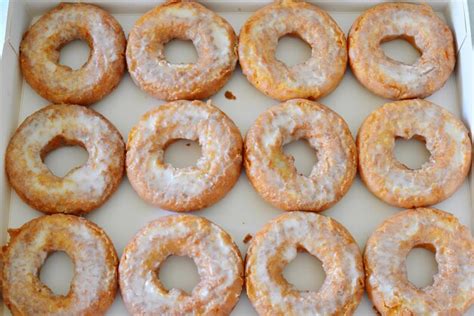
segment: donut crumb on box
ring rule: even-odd
[[[231,91],[227,90],[224,95],[225,95],[225,98],[229,100],[234,100],[238,99],[236,97]]]
[[[243,243],[246,244],[252,240],[253,236],[250,234],[246,234],[244,238],[243,239]]]

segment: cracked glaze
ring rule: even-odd
[[[436,14],[428,4],[393,3],[385,3],[373,7],[362,14],[354,23],[351,29],[348,40],[350,64],[353,72],[359,81],[368,89],[374,93],[386,98],[396,99],[421,98],[427,97],[442,87],[449,77],[454,68],[455,62],[455,56],[453,36],[451,30]],[[421,57],[413,64],[407,64],[397,61],[386,56],[380,45],[381,43],[397,38],[405,39],[420,51]]]
[[[466,128],[461,121],[445,109],[428,101],[416,99],[414,100],[398,101],[386,104],[369,115],[360,128],[357,139],[359,159],[359,171],[362,179],[370,191],[385,202],[397,206],[408,208],[435,204],[451,196],[463,182],[469,171],[471,163],[471,141]],[[393,153],[396,137],[401,137],[407,139],[414,137],[420,137],[425,141],[427,149],[431,155],[428,161],[422,165],[420,169],[411,170],[396,159]]]
[[[237,38],[230,24],[221,17],[196,2],[181,2],[177,1],[161,5],[148,12],[137,21],[130,34],[127,46],[127,59],[129,72],[133,80],[141,89],[157,98],[168,100],[189,99],[204,99],[214,94],[227,82],[235,67],[238,58],[237,53]],[[188,63],[174,64],[167,61],[164,54],[165,43],[176,38],[192,41],[198,53],[198,61],[194,63]]]
[[[322,211],[337,202],[349,189],[355,176],[357,167],[356,147],[349,129],[345,121],[333,111],[321,104],[307,100],[295,99],[272,107],[260,115],[248,132],[245,142],[245,158],[244,162],[247,174],[251,182],[259,194],[267,201],[284,210]],[[294,158],[285,154],[282,149],[283,145],[302,138],[307,139],[310,145],[317,153],[317,160],[309,176],[299,175],[294,164]]]
[[[358,246],[348,231],[340,224],[331,218],[312,213],[298,212],[292,212],[281,215],[265,225],[252,240],[247,254],[246,265],[246,289],[250,300],[260,315],[350,315],[357,307],[361,299],[364,289],[364,279],[362,257]],[[293,260],[301,248],[321,260],[326,276],[324,283],[318,291],[299,291],[285,280],[282,273],[286,265]]]
[[[102,229],[86,219],[70,215],[57,214],[37,218],[25,224],[21,228],[9,230],[11,238],[4,250],[3,285],[3,299],[14,315],[103,315],[114,300],[117,287],[117,273],[118,259],[111,241]],[[74,273],[69,292],[65,295],[56,295],[45,285],[40,281],[39,276],[40,269],[49,254],[56,251],[63,251],[70,257],[74,265]]]
[[[177,211],[186,211],[199,209],[212,204],[223,197],[233,186],[240,175],[242,156],[242,139],[239,131],[235,124],[221,111],[212,105],[210,101],[206,103],[199,101],[174,101],[156,108],[145,114],[129,134],[127,149],[127,174],[134,189],[141,197],[150,203],[166,209]],[[169,144],[178,139],[186,139],[200,142],[202,155],[194,167],[176,168],[169,164],[164,162],[164,151]]]
[[[281,101],[297,98],[316,99],[331,92],[342,79],[346,68],[347,58],[346,40],[344,34],[334,20],[324,11],[309,3],[293,1],[278,1],[255,12],[246,22],[242,28],[239,39],[239,60],[244,74],[253,85],[268,96]],[[275,54],[279,38],[289,34],[300,37],[312,47],[311,57],[302,63],[289,67],[282,62],[276,59]]]
[[[125,249],[119,266],[120,284],[122,296],[129,312],[135,315],[228,315],[238,300],[243,284],[243,266],[239,251],[229,235],[219,227],[206,219],[190,215],[175,215],[163,217],[150,223],[139,232],[135,236]],[[197,267],[200,278],[199,283],[193,288],[192,293],[188,294],[181,290],[174,288],[168,291],[159,280],[157,271],[166,258],[171,255],[188,256],[193,259]]]
[[[367,243],[364,258],[366,269],[366,279],[369,296],[377,309],[383,315],[461,315],[474,301],[474,240],[470,234],[469,229],[461,224],[453,215],[439,210],[426,208],[419,208],[401,212],[387,220],[372,234]],[[407,278],[406,263],[406,258],[412,248],[417,246],[434,250],[436,260],[438,264],[438,272],[433,278],[433,284],[420,289],[411,284]]]
[[[22,72],[27,82],[43,97],[55,103],[62,103],[88,105],[98,101],[111,92],[118,84],[125,69],[125,55],[126,39],[120,24],[108,13],[95,5],[76,3],[62,3],[39,19],[24,35],[20,48],[20,57]],[[90,48],[89,59],[80,69],[74,70],[67,66],[59,64],[60,50],[63,46],[76,39],[81,39],[87,42]]]
[[[48,213],[62,212],[76,214],[88,212],[104,203],[117,188],[124,173],[125,155],[125,146],[121,136],[114,126],[100,114],[92,110],[78,105],[50,105],[34,113],[23,122],[12,137],[8,146],[5,161],[8,180],[20,197],[31,206],[43,212]],[[78,145],[87,150],[89,157],[86,163],[69,171],[64,177],[59,177],[53,174],[44,163],[44,159],[48,152],[64,145]]]

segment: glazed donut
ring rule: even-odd
[[[103,315],[115,299],[117,287],[117,273],[118,259],[113,244],[104,231],[93,223],[83,218],[70,215],[57,214],[37,218],[25,224],[21,228],[10,230],[10,240],[5,248],[3,274],[3,298],[6,305],[14,315]],[[39,271],[49,254],[56,251],[63,251],[70,257],[74,264],[74,273],[68,294],[64,295],[57,295],[39,280]]]
[[[5,160],[7,178],[11,185],[20,197],[33,208],[45,213],[59,213],[81,214],[89,212],[103,204],[118,187],[124,172],[125,148],[121,135],[107,119],[93,110],[77,105],[50,105],[34,113],[23,122],[13,135],[7,148]],[[87,150],[89,157],[86,163],[69,171],[64,177],[59,177],[53,174],[44,163],[44,159],[49,152],[64,145],[78,145]]]
[[[136,84],[145,92],[157,98],[169,101],[183,99],[189,100],[206,98],[216,93],[229,79],[236,65],[238,59],[237,50],[237,38],[230,24],[220,16],[195,2],[178,1],[174,0],[156,7],[142,16],[135,24],[129,35],[126,54],[129,73]],[[194,63],[188,63],[174,64],[167,61],[164,52],[165,44],[175,38],[192,41],[198,53],[198,61]]]
[[[401,212],[386,221],[372,234],[367,243],[364,256],[366,275],[367,290],[370,298],[378,311],[383,315],[460,315],[474,303],[474,240],[471,235],[468,228],[460,224],[457,218],[450,214],[439,210],[426,208],[419,208]],[[439,272],[434,276],[434,284],[420,289],[414,286],[407,278],[405,259],[413,247],[422,247],[435,252]]]
[[[229,235],[218,226],[204,218],[188,215],[175,215],[161,218],[150,223],[139,232],[126,247],[122,256],[119,267],[120,288],[125,305],[132,315],[228,315],[238,300],[243,284],[243,263],[238,249]],[[157,277],[160,266],[170,255],[188,256],[194,260],[198,270],[200,280],[189,295],[179,289],[174,288],[170,290],[166,289]]]
[[[288,211],[323,211],[331,206],[341,199],[350,187],[356,174],[357,166],[356,147],[350,131],[345,121],[338,114],[321,104],[297,98],[272,107],[258,117],[255,123],[248,131],[245,142],[245,151],[244,164],[248,178],[259,194],[268,202],[281,209]],[[285,154],[282,149],[283,145],[302,138],[307,139],[309,143],[317,152],[317,161],[308,177],[298,173],[294,164],[294,158]]]
[[[88,105],[98,101],[111,92],[119,83],[125,69],[125,56],[126,38],[120,25],[109,13],[94,5],[79,3],[62,3],[43,16],[25,33],[20,46],[20,63],[23,76],[36,92],[53,103],[62,103]],[[81,39],[87,42],[90,48],[89,60],[79,69],[74,70],[67,66],[59,64],[60,51],[63,46],[76,39]]]
[[[428,4],[393,3],[384,3],[375,6],[363,13],[354,23],[348,36],[349,58],[352,71],[361,84],[374,93],[385,98],[396,99],[423,98],[430,95],[442,87],[449,77],[454,68],[455,62],[455,54],[453,36],[450,29],[436,14]],[[407,64],[390,58],[386,56],[380,45],[383,43],[398,38],[404,39],[414,46],[420,53],[420,57],[414,64]]]
[[[199,101],[174,101],[156,108],[145,114],[131,131],[128,138],[126,164],[129,181],[136,192],[146,201],[154,205],[168,210],[179,211],[185,211],[201,209],[218,201],[231,189],[240,176],[242,157],[242,139],[239,131],[235,124],[221,111],[210,103],[206,103]],[[182,168],[176,168],[169,164],[164,162],[164,152],[167,146],[177,139],[186,139],[198,141],[202,149],[202,155],[194,166]]]
[[[364,278],[362,257],[358,246],[348,231],[340,224],[331,218],[312,213],[298,212],[288,212],[271,221],[260,230],[252,240],[246,256],[246,288],[248,297],[257,311],[261,315],[351,315],[360,302],[364,288]],[[325,280],[319,291],[299,291],[284,279],[282,274],[285,266],[295,258],[298,251],[306,251],[321,260],[326,276]]]
[[[342,79],[346,68],[347,60],[346,40],[344,34],[336,23],[327,12],[309,3],[292,0],[282,0],[266,6],[255,13],[247,20],[241,30],[239,40],[239,60],[243,72],[251,83],[262,92],[272,98],[282,101],[297,98],[317,99],[331,92]],[[311,57],[302,63],[289,67],[275,57],[276,50],[279,38],[288,34],[302,39],[312,47]]]
[[[428,101],[417,99],[388,103],[370,114],[360,128],[357,139],[359,162],[359,175],[369,190],[380,199],[395,206],[407,208],[425,206],[435,204],[451,196],[463,182],[469,171],[471,163],[471,142],[467,130],[461,121],[448,111]],[[427,149],[431,155],[429,161],[423,164],[420,169],[411,170],[396,159],[393,152],[397,136],[405,139],[418,138],[425,142]]]

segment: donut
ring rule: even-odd
[[[146,113],[131,131],[128,138],[126,160],[126,166],[128,178],[132,186],[141,198],[153,205],[167,210],[180,211],[198,210],[208,206],[220,200],[233,187],[240,175],[242,159],[242,139],[238,128],[224,113],[209,102],[180,100],[168,103]],[[202,155],[194,166],[182,168],[176,168],[164,161],[164,152],[169,144],[178,139],[185,139],[198,141],[201,147]]]
[[[126,247],[122,256],[119,267],[119,275],[121,294],[127,309],[133,315],[229,315],[234,306],[237,302],[243,285],[243,263],[238,249],[228,234],[217,225],[203,218],[190,215],[176,215],[163,217],[148,224],[138,232]],[[166,289],[157,276],[161,264],[171,255],[188,256],[194,260],[198,270],[200,280],[189,295],[177,288]]]
[[[369,297],[379,312],[383,315],[462,315],[474,301],[474,240],[471,235],[468,228],[460,224],[457,218],[450,214],[439,210],[427,208],[418,208],[401,212],[385,221],[370,237],[367,243],[364,256],[367,289]],[[407,278],[405,259],[412,248],[423,247],[435,253],[435,257],[438,264],[438,272],[434,277],[434,283],[424,288],[417,288]]]
[[[364,289],[364,278],[362,258],[359,248],[351,235],[343,226],[333,219],[313,213],[301,212],[289,212],[278,217],[266,224],[255,236],[252,240],[247,253],[245,270],[246,274],[246,290],[249,298],[259,315],[351,315],[360,302]],[[282,273],[286,265],[296,257],[297,252],[306,251],[321,260],[326,276],[324,283],[318,291],[299,291],[284,278]]]
[[[125,57],[126,39],[120,24],[106,11],[94,5],[81,3],[62,3],[41,17],[24,35],[20,47],[20,65],[24,77],[34,90],[44,98],[54,103],[62,103],[88,105],[98,101],[107,95],[118,85],[125,70]],[[63,46],[76,39],[81,39],[88,43],[90,50],[88,61],[81,68],[74,70],[67,66],[59,64],[60,51]]]
[[[144,14],[134,25],[129,36],[126,53],[128,69],[132,79],[142,90],[156,98],[170,101],[182,99],[190,100],[206,98],[216,93],[229,80],[238,60],[237,49],[237,37],[231,25],[225,20],[214,12],[195,2],[178,1],[174,0],[158,6]],[[186,63],[174,64],[167,61],[164,52],[165,43],[177,38],[192,41],[198,54],[198,59],[196,63]]]
[[[243,73],[253,86],[268,96],[281,101],[298,98],[317,99],[330,93],[342,79],[346,68],[347,60],[346,40],[344,34],[336,23],[327,12],[309,3],[292,0],[277,1],[258,10],[247,20],[241,30],[239,38],[239,60]],[[277,59],[275,55],[279,38],[286,35],[298,37],[310,45],[312,49],[311,57],[304,62],[290,67]]]
[[[339,201],[349,189],[355,177],[357,169],[356,147],[350,131],[345,121],[338,114],[321,104],[303,99],[294,99],[272,107],[260,115],[248,131],[245,141],[244,165],[248,178],[258,193],[268,202],[281,209],[288,211],[323,211]],[[308,177],[298,173],[294,164],[294,158],[285,154],[282,149],[284,145],[299,139],[306,139],[311,147],[316,150],[317,161]]]
[[[357,139],[357,144],[359,160],[359,175],[369,190],[380,199],[392,205],[405,208],[419,207],[435,204],[451,196],[463,182],[469,171],[471,163],[471,141],[466,128],[461,121],[445,109],[426,100],[416,99],[388,103],[370,114],[365,120],[360,128]],[[413,138],[423,141],[431,155],[428,161],[423,164],[420,169],[410,169],[397,160],[393,152],[396,138],[408,139]]]
[[[58,213],[83,214],[89,212],[103,204],[118,187],[124,174],[125,156],[125,146],[119,132],[106,118],[91,109],[76,105],[59,104],[47,106],[28,117],[24,121],[16,131],[10,141],[6,151],[5,164],[6,172],[9,183],[21,198],[32,207],[44,213]],[[44,159],[49,152],[59,147],[74,145],[80,146],[87,150],[89,157],[84,165],[72,169],[63,177],[59,177],[53,174],[44,163]]]
[[[364,12],[354,23],[348,36],[349,56],[349,61],[352,71],[361,84],[374,93],[385,98],[396,99],[425,98],[442,87],[448,79],[455,66],[455,52],[452,32],[448,27],[427,4],[399,3],[385,3],[377,5]],[[417,49],[421,55],[417,61],[412,64],[403,63],[386,56],[380,44],[395,39],[404,39]]]
[[[113,244],[104,231],[92,222],[80,217],[61,214],[38,217],[25,224],[21,228],[9,230],[10,240],[4,250],[3,285],[3,300],[13,315],[103,315],[114,300],[118,284],[117,277],[118,259]],[[55,295],[39,278],[39,272],[47,257],[55,251],[65,252],[71,259],[74,264],[74,273],[68,294],[64,295]]]

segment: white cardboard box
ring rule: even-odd
[[[22,35],[33,20],[60,2],[52,0],[10,0],[7,22],[6,36],[1,64],[0,159],[0,245],[7,241],[6,228],[19,226],[31,219],[42,215],[21,201],[8,185],[4,171],[4,153],[11,135],[24,118],[49,103],[34,92],[21,76],[18,60],[18,50]],[[455,35],[458,57],[456,69],[444,87],[427,99],[444,107],[463,119],[472,132],[473,121],[472,50],[467,4],[466,0],[429,1],[451,27]],[[236,186],[223,200],[204,210],[192,213],[207,218],[219,224],[231,234],[244,256],[247,247],[242,240],[246,234],[254,234],[268,221],[283,212],[263,201],[252,188],[243,172]],[[137,230],[151,220],[171,213],[152,207],[141,200],[124,177],[120,188],[105,205],[90,214],[86,217],[104,228],[112,239],[119,254]],[[370,194],[358,177],[346,196],[337,204],[322,214],[336,219],[350,230],[362,250],[367,239],[379,224],[400,210],[380,201]],[[257,116],[270,106],[278,103],[259,92],[248,83],[238,67],[228,84],[210,99],[234,120],[244,135]],[[164,102],[152,98],[135,86],[127,74],[113,93],[91,107],[107,117],[120,130],[125,140],[130,129],[146,111]],[[359,84],[348,69],[343,80],[337,89],[319,101],[343,116],[348,123],[354,137],[365,116],[388,101],[372,94]],[[156,1],[144,0],[130,1],[112,0],[92,1],[109,11],[118,19],[127,35],[138,17],[156,5]],[[355,18],[364,10],[381,1],[322,0],[313,2],[329,12],[346,34]],[[219,13],[231,23],[237,32],[252,12],[270,1],[236,1],[212,0],[201,2]],[[472,201],[473,185],[467,179],[455,194],[435,207],[451,212],[473,231],[474,217]],[[66,268],[64,257],[49,263],[41,277],[54,289],[66,291],[71,274],[71,269]],[[308,257],[303,256],[289,268],[288,275],[298,284],[314,283],[316,279],[323,280],[323,273],[316,272],[312,281],[311,271],[315,271]],[[415,281],[426,282],[431,278],[422,272],[434,269],[435,263],[429,264],[428,254],[417,252],[408,261],[409,274]],[[47,160],[54,171],[67,171],[66,160],[79,161],[85,157],[76,150],[60,149]],[[173,277],[175,286],[189,287],[192,278],[186,275],[193,270],[177,258],[167,272],[179,274]],[[304,45],[284,38],[278,55],[290,60],[304,56]],[[87,57],[87,48],[74,42],[62,51],[62,60],[67,64],[77,64],[78,56]],[[290,146],[289,151],[297,158],[297,167],[308,168],[312,161],[307,148],[298,143]],[[419,160],[420,146],[406,145],[396,152],[408,162]],[[196,146],[170,149],[171,162],[177,162],[197,152]],[[232,315],[256,315],[244,292]],[[366,294],[355,315],[375,315]],[[126,315],[119,294],[107,315]],[[393,43],[387,48],[400,57],[407,53],[400,43]],[[190,53],[180,44],[171,44],[171,51],[179,56]],[[223,96],[228,89],[238,98],[230,101]],[[472,306],[467,314],[474,315]],[[9,315],[8,309],[4,308],[5,315]]]

